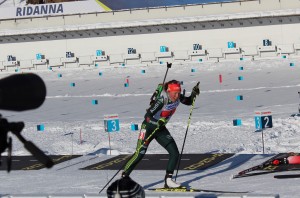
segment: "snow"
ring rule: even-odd
[[[188,96],[192,88],[200,80],[201,93],[196,101],[192,116],[184,149],[184,153],[235,153],[236,155],[204,171],[179,171],[178,181],[186,185],[208,189],[248,191],[258,195],[278,194],[282,197],[291,198],[299,197],[299,190],[298,179],[288,180],[274,180],[272,174],[268,175],[236,179],[231,179],[232,175],[242,170],[261,163],[275,154],[286,152],[299,152],[300,133],[300,117],[290,117],[293,113],[298,113],[299,97],[298,93],[300,84],[299,71],[300,60],[296,58],[272,60],[220,62],[221,63],[194,63],[174,64],[168,73],[167,80],[177,79],[182,82]],[[135,66],[59,70],[55,68],[51,71],[40,71],[36,73],[44,79],[47,89],[47,96],[43,105],[38,109],[21,112],[7,111],[1,111],[2,116],[11,122],[24,121],[25,125],[22,135],[28,140],[33,142],[48,155],[83,155],[83,156],[57,165],[52,168],[33,171],[24,171],[0,172],[0,191],[2,195],[8,194],[12,195],[71,194],[97,194],[116,171],[107,171],[79,170],[79,169],[112,157],[105,154],[109,147],[108,135],[104,130],[103,115],[118,113],[120,120],[121,131],[110,134],[111,148],[114,154],[130,154],[134,152],[138,135],[138,131],[131,131],[131,123],[141,124],[150,98],[158,83],[162,82],[166,68],[166,64],[145,67]],[[168,124],[168,128],[177,143],[180,151],[181,149],[191,107],[181,104]],[[131,177],[145,188],[162,186],[164,171],[144,171],[134,170]],[[265,154],[263,155],[262,148],[261,133],[256,131],[254,123],[254,111],[271,111],[273,119],[273,128],[264,130]],[[21,142],[13,136],[13,155],[30,155]],[[148,150],[147,154],[166,154],[165,150],[153,140]],[[233,119],[242,119],[242,126],[232,126]],[[45,131],[37,131],[36,126],[44,123]],[[236,95],[244,95],[244,100],[240,101],[236,100]],[[123,87],[127,77],[129,81],[129,87]],[[219,83],[219,74],[223,75],[223,83]],[[96,98],[100,104],[91,105]],[[244,80],[238,82],[238,76],[243,76]],[[76,82],[75,88],[70,86],[70,82]],[[0,74],[2,78],[12,74]],[[244,70],[239,70],[240,66],[244,66]],[[80,130],[82,134],[82,144],[80,138]],[[205,194],[193,194],[205,197]],[[290,67],[292,61],[296,66]],[[99,71],[104,74],[99,77]],[[57,74],[63,74],[60,79]],[[142,68],[147,72],[141,73]],[[196,72],[191,72],[192,67]]]

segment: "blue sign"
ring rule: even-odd
[[[243,96],[242,95],[238,95],[237,97],[236,95],[236,100],[243,100]]]
[[[102,56],[103,54],[102,50],[96,50],[96,56]]]
[[[271,112],[255,112],[255,127],[258,131],[259,130],[267,128],[272,128],[273,126],[272,121],[272,117]]]
[[[228,42],[227,45],[228,48],[235,48],[235,43],[233,42]]]
[[[203,47],[199,44],[193,44],[193,50],[201,50],[202,48]]]
[[[70,52],[66,52],[66,58],[70,58],[74,57],[74,54],[73,53],[69,51]]]
[[[167,52],[168,51],[166,46],[160,46],[160,52]]]
[[[133,131],[137,131],[138,129],[138,124],[131,124],[131,130]]]
[[[271,46],[271,41],[268,39],[264,39],[263,42],[263,46]]]
[[[105,131],[108,132],[115,132],[120,130],[119,122],[119,118],[117,114],[112,114],[114,115],[106,115],[104,118],[104,123]]]
[[[14,56],[10,55],[7,56],[7,61],[15,61],[16,59]]]
[[[136,54],[136,49],[132,48],[128,48],[128,54]]]
[[[242,120],[240,119],[234,119],[233,122],[233,126],[241,126],[242,124]]]
[[[39,125],[37,125],[37,130],[40,131],[44,131],[45,128],[43,124]]]
[[[41,60],[42,59],[42,55],[43,54],[39,53],[37,54],[36,55],[36,60]]]
[[[95,105],[99,104],[98,103],[98,100],[92,100],[92,104]]]

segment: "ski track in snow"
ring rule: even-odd
[[[65,98],[83,98],[102,97],[131,97],[148,96],[152,96],[152,93],[140,94],[113,94],[108,93],[104,94],[100,94],[102,95],[97,94],[87,95],[65,95],[49,96],[45,97],[48,99]],[[231,89],[215,90],[201,91],[201,94],[209,93],[228,92],[247,91],[251,91],[265,89],[276,89],[289,88],[300,87],[300,84],[298,85],[281,86],[275,87],[261,87],[242,89]],[[186,92],[187,94],[191,92]]]

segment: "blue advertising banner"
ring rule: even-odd
[[[238,0],[95,0],[97,1],[103,6],[101,7],[105,7],[105,10],[118,10],[127,9],[142,8],[153,7],[174,6],[178,5],[197,4],[220,3],[223,2],[233,2]]]

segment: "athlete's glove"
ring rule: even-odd
[[[167,122],[166,118],[161,118],[157,121],[157,125],[159,129],[161,129],[165,126]]]
[[[192,90],[192,95],[195,96],[200,94],[199,84],[200,84],[198,81],[197,85],[194,86]]]

